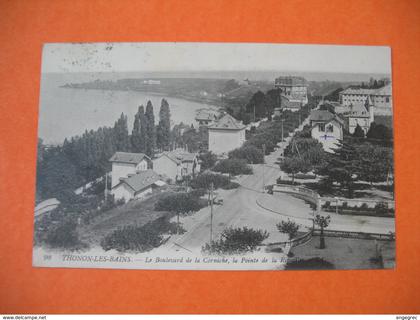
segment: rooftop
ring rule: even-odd
[[[275,85],[278,86],[306,86],[306,82],[305,78],[301,77],[293,76],[281,76],[275,79]]]
[[[150,169],[147,170],[138,172],[138,173],[128,177],[120,179],[120,183],[124,183],[128,185],[130,187],[136,192],[140,191],[152,185],[162,178],[160,178],[160,177],[157,173]]]
[[[312,110],[310,116],[310,121],[328,121],[334,118],[334,114],[326,110]]]
[[[339,93],[342,94],[350,94],[369,95],[392,95],[391,84],[389,84],[381,88],[375,89],[354,88],[349,87],[341,92]]]
[[[219,120],[209,127],[209,129],[216,129],[235,130],[241,130],[245,128],[246,127],[242,122],[237,120],[233,117],[230,115],[226,113],[226,114],[219,119]]]
[[[120,162],[125,163],[136,164],[140,163],[144,158],[150,159],[145,154],[141,153],[135,153],[121,152],[117,152],[108,160],[111,162]]]
[[[216,113],[215,111],[211,110],[205,110],[201,109],[203,110],[199,110],[197,111],[195,119],[198,120],[207,120],[212,121],[216,119],[217,118]]]
[[[174,149],[176,150],[164,152],[159,156],[158,157],[165,155],[172,160],[178,164],[182,163],[183,162],[192,162],[196,158],[197,154],[188,152],[183,149]]]
[[[343,124],[343,120],[341,118],[334,114],[329,111],[325,110],[312,110],[310,116],[310,121],[321,122],[328,122],[332,120],[334,120],[341,124]]]

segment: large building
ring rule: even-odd
[[[333,152],[334,149],[337,148],[337,144],[343,139],[343,120],[336,115],[326,110],[312,110],[310,115],[311,137],[319,141],[323,145],[323,149],[327,152]]]
[[[349,88],[344,90],[339,93],[340,101],[342,105],[346,106],[365,103],[366,100],[369,96],[375,108],[375,114],[392,114],[392,89],[391,84],[387,84],[387,85],[381,88],[377,89]]]
[[[186,151],[182,149],[178,149],[168,152],[164,152],[156,157],[153,161],[153,170],[159,174],[165,176],[173,181],[177,181],[181,180],[186,176],[190,176],[200,172],[200,163],[197,153],[191,153]]]
[[[129,175],[135,174],[141,171],[144,171],[150,168],[151,161],[149,157],[142,153],[116,152],[109,160],[112,164],[111,189],[119,183],[121,178],[125,178]]]
[[[357,103],[344,106],[340,105],[335,107],[335,113],[344,119],[346,128],[350,134],[354,133],[358,124],[366,135],[369,130],[371,125],[374,121],[374,110],[375,108],[371,99],[369,95],[364,103]]]
[[[217,121],[208,127],[209,143],[209,151],[219,155],[225,154],[234,149],[241,147],[245,140],[245,132],[246,126],[242,122],[237,120],[230,115],[229,114],[225,114]]]
[[[304,105],[308,104],[307,91],[307,86],[306,81],[303,77],[287,76],[283,76],[275,79],[275,87],[281,91],[280,94],[283,98],[281,102],[282,109],[294,110],[298,110]]]

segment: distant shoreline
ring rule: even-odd
[[[218,108],[222,108],[222,106],[216,104],[217,101],[213,99],[198,98],[186,95],[180,94],[166,93],[154,91],[134,89],[107,88],[94,88],[78,87],[67,84],[65,85],[61,85],[60,88],[67,89],[85,90],[108,91],[131,92],[139,92],[149,94],[153,96],[173,98],[181,99],[193,102],[199,103],[206,104],[212,107]]]

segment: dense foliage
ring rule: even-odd
[[[157,141],[156,130],[152,103],[148,101],[145,113],[143,105],[139,107],[134,119],[132,134],[128,133],[127,115],[122,114],[112,127],[102,127],[96,130],[85,131],[81,136],[76,136],[69,139],[65,139],[62,145],[44,145],[43,141],[39,138],[38,145],[37,168],[37,196],[44,198],[57,197],[60,201],[63,193],[73,191],[77,188],[104,175],[110,168],[109,158],[117,151],[130,152],[142,152],[153,157],[157,142],[160,149],[167,149],[171,143],[169,135],[170,114],[168,102],[163,98],[160,114],[160,120],[158,125],[159,141]]]
[[[162,244],[164,234],[174,234],[178,228],[176,223],[170,222],[168,217],[162,217],[142,226],[131,226],[131,225],[120,228],[108,235],[104,237],[101,243],[102,248],[106,251],[113,249],[121,252],[128,251],[132,251],[143,252],[148,251]]]
[[[219,240],[207,243],[202,247],[202,251],[209,254],[239,254],[254,251],[264,240],[268,238],[269,234],[265,231],[261,230],[256,230],[246,227],[241,228],[228,228],[223,231]]]
[[[201,171],[208,170],[206,169],[211,169],[216,163],[217,159],[217,155],[213,153],[210,151],[202,153],[199,156],[200,161],[201,159]]]
[[[241,159],[224,159],[219,161],[213,169],[216,172],[225,173],[230,175],[228,176],[233,176],[245,174],[247,175],[252,173],[253,172],[251,167],[247,164],[245,160]]]
[[[263,160],[264,156],[261,149],[259,149],[253,145],[246,145],[244,146],[230,151],[228,155],[230,159],[242,159],[246,161],[247,163],[252,164],[258,164],[263,163]]]
[[[190,186],[195,189],[204,189],[209,190],[211,185],[212,182],[213,184],[214,189],[222,188],[230,183],[230,179],[226,176],[221,174],[205,173],[196,177],[191,180]]]
[[[282,220],[281,222],[276,224],[276,226],[279,231],[279,232],[288,234],[290,240],[296,237],[297,234],[299,229],[299,225],[295,222],[289,219],[286,221]]]

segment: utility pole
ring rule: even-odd
[[[107,191],[108,179],[108,174],[106,171],[105,176],[105,186],[104,195],[105,203],[107,202],[108,190]]]
[[[210,210],[211,208],[210,217],[210,243],[212,242],[213,236],[213,198],[213,192],[214,186],[213,182],[211,182],[210,187]]]
[[[262,169],[263,173],[262,181],[263,181],[262,191],[264,194],[265,190],[265,157],[266,145],[264,144],[262,145],[263,153],[263,165]]]
[[[284,134],[283,127],[284,119],[281,119],[281,128],[282,132],[281,130],[282,134],[281,136],[282,138],[281,142],[283,143],[284,139]]]
[[[256,121],[256,116],[255,105],[254,103],[253,113],[254,119],[254,124]]]

